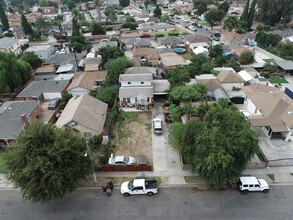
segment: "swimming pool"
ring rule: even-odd
[[[186,49],[184,48],[173,48],[173,50],[175,53],[179,53],[179,54],[187,52],[186,51]]]

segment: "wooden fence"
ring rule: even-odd
[[[106,165],[102,167],[102,171],[105,172],[121,172],[138,171],[152,171],[152,167],[149,165],[143,165],[127,166],[120,166],[120,165],[118,166]]]

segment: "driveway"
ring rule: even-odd
[[[186,171],[183,171],[182,168],[180,159],[179,155],[176,151],[172,149],[168,142],[169,129],[169,125],[163,122],[163,126],[164,132],[162,135],[156,135],[152,133],[153,158],[153,166],[154,172],[157,176],[161,176],[166,179],[166,184],[186,184],[184,177]],[[153,109],[152,116],[161,118],[163,120],[164,118],[163,113],[162,102],[156,102]]]

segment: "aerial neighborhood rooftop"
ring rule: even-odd
[[[10,148],[20,147],[21,135],[31,130],[38,121],[44,126],[51,126],[61,132],[68,132],[83,144],[83,149],[90,158],[94,171],[107,173],[132,172],[134,177],[146,171],[147,176],[163,176],[163,184],[188,184],[183,172],[202,174],[210,187],[220,189],[222,182],[215,186],[196,163],[205,164],[210,156],[223,154],[234,159],[229,166],[240,170],[232,173],[245,173],[247,169],[260,169],[270,167],[293,166],[293,23],[292,14],[285,14],[282,19],[268,18],[270,3],[266,5],[260,0],[254,15],[242,13],[246,7],[256,7],[253,3],[249,4],[245,1],[210,1],[201,13],[200,1],[129,1],[124,0],[98,1],[47,1],[43,4],[33,0],[24,7],[6,0],[0,9],[0,63],[0,145],[5,155]],[[180,171],[176,179],[173,175],[171,160]],[[217,158],[210,159],[219,164],[225,163]],[[228,175],[225,179],[236,179]],[[211,18],[217,13],[217,19]]]

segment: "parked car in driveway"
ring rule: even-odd
[[[162,120],[159,118],[157,117],[153,119],[153,132],[156,134],[161,134],[163,133],[163,129]]]
[[[196,31],[196,26],[192,26],[194,25],[190,26],[189,25],[189,29],[193,31]]]
[[[58,106],[60,103],[61,99],[59,98],[55,98],[51,100],[48,106],[48,110],[55,110]]]
[[[255,177],[248,176],[244,176],[239,178],[239,187],[240,191],[246,194],[249,192],[261,192],[266,193],[269,191],[269,187],[266,181],[262,179],[258,179]]]

